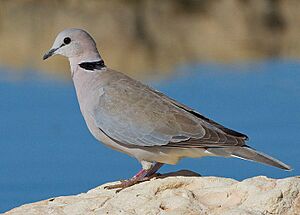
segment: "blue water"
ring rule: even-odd
[[[33,73],[23,73],[21,80],[12,80],[10,73],[1,72],[0,77],[0,194],[0,213],[20,205],[56,196],[75,194],[86,191],[103,183],[131,177],[140,167],[137,161],[127,155],[116,152],[98,143],[89,133],[80,113],[72,83]],[[269,177],[278,178],[300,175],[300,164],[299,159],[300,151],[300,62],[268,61],[268,62],[234,65],[201,64],[178,68],[173,76],[150,84],[172,97],[194,108],[209,117],[235,130],[246,133],[250,138],[250,145],[279,159],[293,166],[294,170],[290,172],[238,159],[211,158],[195,159],[185,159],[175,166],[164,166],[160,172],[168,172],[183,169],[189,169],[199,173],[204,176],[216,176],[231,177],[239,180],[258,175],[265,175]]]

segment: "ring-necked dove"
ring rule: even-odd
[[[108,188],[125,188],[154,175],[157,170],[164,164],[176,164],[181,158],[188,157],[193,158],[207,156],[237,157],[248,160],[259,162],[286,170],[290,170],[290,167],[282,162],[255,150],[246,145],[247,136],[243,134],[227,128],[204,116],[194,110],[139,82],[119,72],[112,70],[106,66],[97,49],[95,41],[86,31],[79,29],[66,29],[58,34],[49,52],[44,55],[44,60],[54,55],[59,54],[68,58],[71,66],[71,73],[82,114],[90,131],[95,138],[111,148],[135,157],[142,164],[142,170],[130,179]]]

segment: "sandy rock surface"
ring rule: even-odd
[[[246,215],[275,214],[300,214],[300,177],[294,177],[282,179],[272,179],[262,176],[247,179],[240,182],[229,178],[209,177],[201,177],[187,171],[181,171],[176,175],[144,182],[123,190],[117,194],[114,190],[107,190],[103,188],[107,185],[102,185],[87,192],[74,196],[67,196],[57,197],[42,201],[21,206],[5,213],[6,215],[27,214],[33,215],[48,214],[126,214],[130,215],[151,214],[209,214],[236,215],[241,214]]]

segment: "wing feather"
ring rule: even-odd
[[[211,120],[206,118],[193,110],[173,100],[161,93],[156,91],[141,83],[123,75],[123,77],[102,88],[103,91],[99,97],[98,104],[91,114],[97,126],[107,135],[120,143],[132,146],[142,146],[146,147],[155,146],[178,147],[219,147],[239,145],[244,145],[247,136],[238,132],[228,129],[217,123]]]

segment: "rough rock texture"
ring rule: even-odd
[[[300,177],[296,177],[281,179],[272,179],[262,176],[251,178],[240,182],[232,179],[215,177],[201,177],[191,174],[191,172],[181,172],[180,176],[171,176],[144,182],[124,190],[118,193],[112,190],[105,190],[103,185],[84,193],[74,196],[70,196],[58,197],[34,203],[21,206],[10,211],[4,214],[10,215],[15,214],[29,214],[33,215],[48,214],[125,214],[131,215],[138,214],[220,214],[224,215],[229,214],[252,214],[300,214]]]

